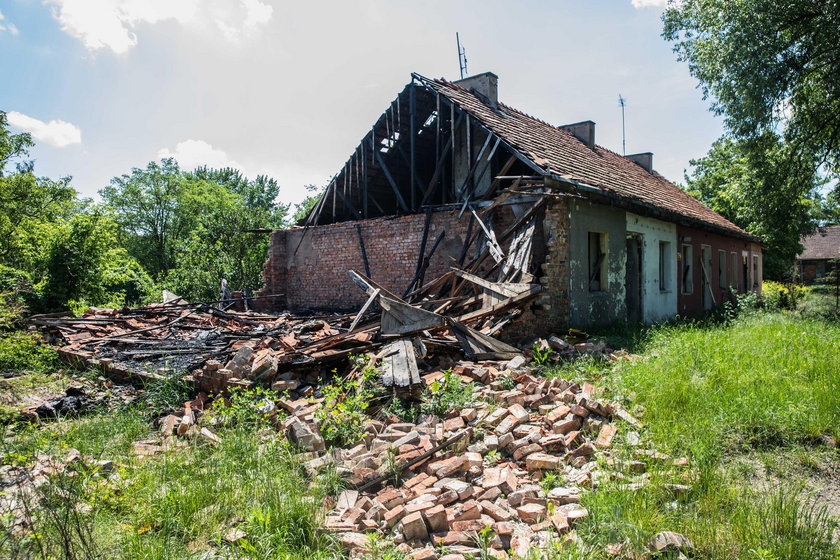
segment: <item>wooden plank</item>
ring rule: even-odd
[[[381,296],[380,301],[382,312],[380,331],[382,335],[405,335],[439,327],[445,325],[445,318],[435,313]]]
[[[518,349],[494,338],[469,327],[456,321],[451,321],[451,329],[461,344],[467,358],[472,358],[477,355],[488,356],[492,355],[493,357],[488,359],[506,359],[521,354]],[[506,356],[502,358],[499,356]]]
[[[509,298],[491,307],[468,313],[457,318],[458,322],[465,322],[491,316],[524,302],[536,296],[541,290],[541,285],[535,285],[528,291],[514,297]]]
[[[503,243],[507,238],[518,230],[522,225],[526,223],[545,202],[545,198],[541,198],[536,201],[532,207],[504,232],[498,237],[498,242]],[[490,253],[488,249],[485,249],[480,256],[470,263],[467,269],[468,271],[475,272],[480,266]]]
[[[399,188],[387,167],[383,159],[379,150],[375,150],[375,154],[377,162],[382,170],[397,199],[400,206],[405,212],[409,212],[410,210],[400,192]]]
[[[350,326],[349,331],[353,331],[356,327],[364,315],[376,299],[378,298],[381,291],[380,289],[375,289],[354,319]]]
[[[501,262],[504,258],[504,254],[497,240],[494,232],[490,229],[487,226],[480,217],[476,213],[474,209],[470,210],[488,239],[488,249],[491,255],[497,263]]]
[[[407,387],[411,385],[420,383],[420,378],[413,346],[410,340],[400,339],[385,346],[380,354],[382,357],[381,374],[384,386]]]
[[[365,270],[365,274],[369,277],[371,276],[370,268],[365,245],[360,226],[357,222],[355,225],[361,253]]]
[[[406,303],[403,299],[388,290],[375,282],[368,277],[354,270],[348,270],[348,275],[352,281],[369,295],[373,293],[375,289],[379,289],[383,295],[402,303]]]
[[[410,283],[406,288],[403,294],[404,298],[413,290],[418,280],[424,259],[430,224],[433,212],[431,208],[427,208],[425,213],[424,228],[418,253],[418,257],[414,275]]]
[[[452,267],[453,273],[458,276],[468,281],[478,285],[485,289],[504,297],[513,297],[530,290],[532,284],[520,283],[502,283],[492,282],[459,269]]]

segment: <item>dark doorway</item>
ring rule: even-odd
[[[628,236],[626,240],[626,250],[627,256],[626,263],[625,286],[627,317],[628,321],[632,323],[643,321],[642,280],[642,243],[640,237],[636,236]]]

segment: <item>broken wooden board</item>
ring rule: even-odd
[[[538,284],[532,284],[528,291],[513,297],[504,300],[488,308],[479,310],[464,314],[457,318],[458,321],[463,322],[471,321],[498,314],[511,308],[516,306],[520,306],[530,299],[534,298],[543,288]]]
[[[513,236],[508,251],[508,255],[502,265],[498,280],[499,282],[528,281],[534,277],[530,273],[532,249],[536,223],[536,217],[532,216]]]
[[[452,321],[451,325],[452,331],[458,339],[462,347],[467,358],[473,359],[479,356],[483,359],[498,360],[506,360],[522,354],[520,350],[503,342],[460,323]]]
[[[381,294],[397,301],[404,302],[404,300],[359,272],[352,270],[348,270],[348,275],[352,281],[369,295],[373,295],[376,289],[380,290]]]
[[[408,386],[422,383],[418,370],[414,348],[410,340],[400,339],[384,347],[380,353],[382,362],[379,368],[384,386],[408,387]]]
[[[478,286],[482,289],[482,309],[488,309],[508,298],[512,298],[520,295],[529,292],[534,285],[529,283],[493,282],[459,269],[453,268],[454,274],[463,279]]]
[[[388,298],[380,295],[379,303],[382,310],[380,331],[382,335],[404,335],[439,327],[445,325],[445,318],[441,315]]]

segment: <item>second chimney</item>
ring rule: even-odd
[[[577,123],[559,126],[558,128],[568,131],[577,138],[587,144],[591,149],[595,144],[595,122],[588,120]]]
[[[454,83],[478,95],[487,104],[494,109],[498,109],[498,76],[491,72],[486,72],[455,81]]]
[[[643,153],[633,154],[625,156],[628,159],[632,161],[649,172],[652,172],[652,164],[653,152],[645,152]]]

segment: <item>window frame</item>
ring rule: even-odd
[[[684,295],[692,295],[694,292],[694,280],[693,245],[689,243],[683,243],[681,247],[682,262],[681,263],[681,293]],[[689,270],[685,270],[687,266]]]
[[[671,268],[672,264],[671,249],[671,242],[666,240],[659,240],[659,290],[664,293],[671,292]]]
[[[726,263],[727,252],[724,250],[718,250],[718,287],[721,289],[725,289],[727,286],[727,261]]]
[[[595,293],[606,292],[608,289],[608,266],[609,256],[608,233],[600,231],[588,231],[588,240],[587,275],[588,281],[587,285],[589,293]],[[593,240],[597,238],[597,245],[594,252],[595,262],[593,262]]]

